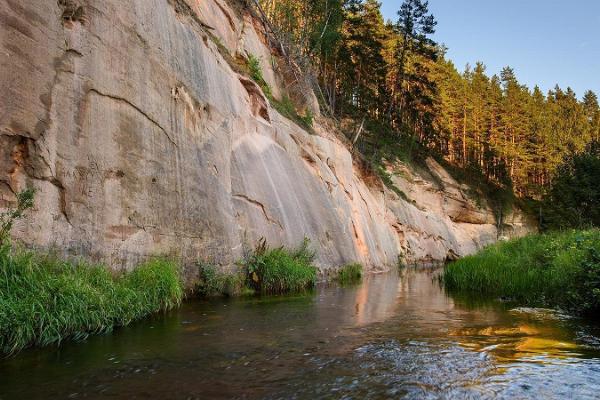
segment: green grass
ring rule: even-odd
[[[464,258],[449,265],[442,278],[444,284],[450,291],[467,292],[506,298],[524,305],[558,307],[577,314],[591,315],[600,311],[600,229],[584,231],[555,232],[542,235],[532,235],[519,239],[501,243],[488,247],[476,255]]]
[[[246,269],[248,285],[261,293],[272,294],[278,294],[290,292],[300,292],[314,287],[317,279],[317,270],[312,264],[314,253],[308,249],[309,241],[305,240],[301,246],[296,249],[291,250],[281,247],[272,249],[267,247],[266,242],[262,241],[252,253],[244,260],[243,264]]]
[[[363,266],[358,263],[351,263],[353,264],[348,264],[339,269],[337,280],[342,284],[348,284],[357,283],[362,280],[363,272]]]
[[[204,263],[199,263],[199,275],[200,279],[196,287],[196,293],[202,297],[215,297],[222,296],[231,297],[252,294],[255,292],[245,284],[246,274],[242,271],[231,273],[220,272],[217,267],[213,265]]]
[[[177,306],[182,299],[183,291],[178,270],[175,264],[163,259],[157,259],[141,265],[131,272],[115,276],[104,267],[63,261],[53,256],[39,254],[4,244],[0,249],[0,353],[13,354],[27,347],[57,344],[67,339],[83,339],[90,335],[110,332],[116,327],[123,326],[151,314]]]

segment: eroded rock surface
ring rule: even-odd
[[[324,269],[359,260],[371,269],[384,269],[396,264],[400,254],[407,260],[441,260],[470,253],[499,237],[490,208],[478,207],[440,166],[431,161],[431,174],[436,174],[443,188],[405,168],[407,179],[395,174],[396,183],[409,196],[409,202],[364,176],[343,143],[332,134],[311,135],[276,112],[254,82],[234,71],[223,56],[223,50],[234,56],[256,54],[275,97],[281,96],[281,83],[258,25],[222,0],[29,0],[5,0],[0,3],[0,47],[0,208],[14,201],[14,194],[30,185],[37,189],[35,210],[14,231],[15,237],[32,246],[61,249],[67,255],[83,255],[118,268],[129,268],[151,254],[176,254],[190,265],[200,258],[227,266],[242,256],[243,248],[265,236],[270,244],[295,246],[307,235],[318,252],[318,265]],[[530,230],[527,220],[517,213],[511,216],[515,235]]]

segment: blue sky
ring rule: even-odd
[[[436,16],[438,23],[435,39],[449,48],[448,56],[462,72],[467,62],[473,65],[477,61],[485,62],[489,74],[498,73],[506,64],[514,68],[520,81],[532,87],[537,83],[544,92],[558,84],[564,88],[571,86],[581,98],[585,90],[592,89],[600,96],[600,0],[505,0],[501,1],[487,0],[429,0],[430,11]],[[385,18],[394,20],[402,0],[380,0]]]

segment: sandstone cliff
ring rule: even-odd
[[[396,264],[400,255],[407,261],[438,260],[468,254],[499,237],[492,211],[469,198],[468,192],[431,159],[425,172],[395,165],[405,173],[394,174],[394,182],[408,196],[405,200],[386,188],[375,177],[367,176],[337,135],[318,123],[312,135],[272,109],[257,84],[233,70],[226,57],[256,55],[276,99],[284,89],[258,24],[223,0],[5,0],[0,3],[0,49],[0,208],[13,202],[15,193],[29,185],[37,188],[36,207],[13,233],[28,245],[62,250],[66,255],[83,255],[119,268],[131,266],[151,254],[177,254],[189,263],[202,258],[228,266],[242,255],[244,245],[264,236],[270,244],[296,245],[307,235],[318,250],[318,265],[324,269],[357,260],[372,269],[383,269]],[[528,231],[526,219],[516,211],[510,221],[514,235]]]

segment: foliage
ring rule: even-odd
[[[270,101],[271,105],[282,115],[287,118],[293,121],[310,132],[312,132],[313,116],[311,111],[307,109],[305,116],[300,116],[297,112],[294,104],[288,95],[283,95],[281,101],[277,100],[273,98]]]
[[[123,326],[151,314],[178,306],[184,293],[176,264],[163,259],[152,260],[129,272],[114,277],[105,267],[88,265],[82,262],[67,262],[50,255],[38,254],[18,248],[13,248],[6,243],[0,247],[0,342],[0,351],[5,354],[13,354],[28,346],[43,346],[62,342],[67,339],[84,339],[89,335],[110,332],[116,327]]]
[[[398,195],[398,196],[406,201],[410,201],[407,195],[399,188],[393,182],[391,174],[381,165],[375,165],[375,171],[378,175],[387,188],[391,190]]]
[[[363,272],[363,266],[358,263],[351,263],[353,264],[348,264],[341,267],[338,273],[337,280],[342,284],[349,284],[359,282],[362,280]]]
[[[310,59],[310,64],[303,72],[317,71],[315,77],[328,109],[336,116],[375,121],[367,148],[378,157],[388,151],[389,142],[397,142],[396,148],[405,148],[396,152],[404,158],[413,158],[415,147],[405,138],[409,137],[419,146],[461,168],[475,170],[492,186],[514,191],[518,197],[539,199],[554,179],[557,169],[567,154],[580,154],[591,140],[600,138],[600,108],[596,94],[588,90],[580,101],[573,90],[557,87],[545,94],[537,87],[529,88],[520,83],[513,68],[507,67],[498,75],[489,76],[482,62],[459,71],[445,56],[446,49],[430,40],[437,23],[424,0],[404,0],[400,6],[397,21],[386,24],[381,14],[380,3],[374,0],[318,0],[311,2],[300,2],[296,0],[258,0],[280,39],[290,48],[301,49],[291,53]],[[510,201],[508,197],[495,208],[502,209]]]
[[[10,240],[10,232],[13,226],[14,222],[24,216],[25,211],[33,207],[34,201],[35,190],[31,188],[23,191],[17,194],[17,203],[16,207],[0,213],[0,246]]]
[[[265,95],[268,99],[272,99],[272,93],[270,87],[265,80],[263,74],[260,64],[260,60],[253,55],[249,53],[247,62],[250,76],[262,89]]]
[[[282,247],[272,249],[268,247],[264,238],[253,251],[246,258],[242,263],[247,272],[247,281],[256,291],[269,294],[277,294],[289,292],[297,292],[312,288],[316,283],[316,268],[312,265],[315,255],[309,248],[309,242],[306,238],[300,247],[293,250],[289,250]]]
[[[312,112],[311,110],[307,108],[304,116],[299,116],[299,117],[301,121],[301,125],[307,128],[311,128],[313,125],[313,121],[314,117]]]
[[[449,265],[442,278],[445,285],[451,291],[478,293],[505,298],[526,305],[560,307],[571,312],[588,315],[597,314],[600,310],[600,230],[557,232],[541,235],[533,235],[488,247],[476,255],[464,258]]]
[[[566,158],[565,162],[558,168],[558,172],[542,202],[542,221],[544,229],[554,229],[600,227],[600,142],[591,143],[585,152],[580,154],[574,154]]]
[[[220,272],[215,265],[204,263],[199,263],[199,272],[200,280],[197,285],[196,290],[198,294],[203,297],[228,296],[229,297],[238,296],[244,294],[248,294],[253,291],[245,285],[245,274],[241,272],[230,273]]]

